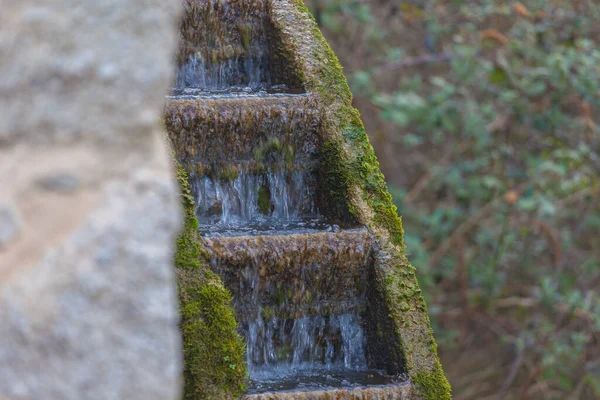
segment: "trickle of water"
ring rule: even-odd
[[[258,228],[265,225],[283,227],[288,224],[303,218],[316,217],[316,209],[309,185],[311,178],[306,171],[269,170],[261,174],[252,174],[240,171],[233,181],[206,177],[190,176],[192,194],[196,200],[196,214],[201,227],[206,227],[207,231],[212,231],[253,226]]]
[[[357,315],[353,314],[346,314],[330,316],[311,316],[288,320],[275,317],[265,322],[259,312],[258,318],[250,322],[246,332],[248,357],[250,374],[253,379],[260,379],[269,376],[276,376],[281,377],[301,373],[308,373],[325,370],[339,370],[343,369],[359,371],[368,369],[365,353],[366,337]]]
[[[253,46],[248,56],[214,62],[204,59],[201,53],[192,54],[187,62],[178,68],[175,90],[180,90],[184,88],[194,88],[206,91],[231,90],[235,88],[242,90],[250,90],[267,89],[272,85],[268,71],[268,60],[260,54],[263,50]]]

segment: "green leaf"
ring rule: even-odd
[[[490,83],[497,85],[504,85],[507,83],[508,79],[507,75],[504,69],[498,66],[495,66],[490,73],[488,79]]]
[[[414,147],[423,143],[424,141],[422,137],[409,133],[404,135],[403,136],[403,140],[404,144],[410,147]]]

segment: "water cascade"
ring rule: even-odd
[[[323,138],[321,132],[324,112],[311,93],[305,93],[278,40],[277,29],[269,23],[270,3],[266,0],[186,0],[186,13],[181,27],[182,37],[176,86],[166,102],[165,122],[176,156],[188,174],[200,226],[201,242],[213,271],[219,274],[232,294],[236,317],[247,346],[247,359],[250,382],[247,399],[297,398],[300,391],[311,399],[328,398],[335,390],[339,399],[404,399],[410,385],[396,361],[388,362],[398,354],[386,350],[395,337],[383,334],[394,330],[384,323],[389,314],[381,306],[380,291],[374,289],[375,255],[381,253],[373,232],[346,215],[337,213],[324,182],[327,178],[321,169]]]
[[[322,225],[317,213],[317,200],[313,195],[317,183],[316,170],[318,159],[320,117],[313,100],[305,94],[218,94],[203,92],[201,96],[180,95],[172,97],[167,107],[165,119],[172,143],[182,162],[190,172],[190,181],[192,192],[197,200],[197,217],[204,230],[216,233],[228,232],[232,234],[289,227],[308,227]]]
[[[180,30],[181,38],[177,62],[178,67],[174,94],[187,94],[205,91],[258,90],[271,90],[292,89],[299,86],[297,79],[291,79],[287,66],[279,58],[279,53],[274,49],[273,30],[266,18],[269,4],[267,0],[243,0],[223,1],[219,0],[191,1],[184,1],[185,11]]]
[[[367,357],[367,336],[361,319],[366,310],[367,274],[370,258],[371,235],[364,229],[348,229],[335,232],[296,233],[237,237],[215,237],[203,239],[214,270],[220,273],[226,285],[235,293],[234,304],[243,335],[247,340],[247,355],[250,374],[254,384],[250,391],[281,390],[321,387],[352,387],[370,383],[389,384],[393,380],[379,371],[370,369]]]

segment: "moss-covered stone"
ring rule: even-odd
[[[198,224],[194,212],[194,201],[190,192],[187,175],[178,163],[177,174],[181,189],[184,221],[184,227],[177,241],[177,248],[175,256],[175,264],[178,280],[181,317],[180,325],[184,344],[184,371],[185,387],[184,398],[190,400],[213,399],[232,399],[244,392],[246,385],[246,368],[244,355],[245,351],[243,342],[237,331],[237,324],[231,304],[231,295],[224,287],[219,276],[211,272],[205,261],[205,256],[200,244],[198,233]]]
[[[187,175],[181,166],[177,163],[177,177],[181,192],[183,209],[184,225],[181,233],[177,240],[177,249],[175,255],[175,267],[180,268],[194,269],[200,267],[201,255],[200,245],[198,239],[198,224],[194,212],[194,200],[190,190]]]
[[[281,136],[282,128],[272,124],[268,127],[250,130],[254,123],[268,122],[264,115],[241,118],[249,123],[235,125],[223,131],[235,134],[234,140],[212,134],[210,125],[198,125],[206,119],[197,112],[203,105],[180,102],[176,107],[167,108],[166,123],[179,156],[186,155],[183,160],[190,172],[207,153],[219,160],[232,160],[229,143],[239,142],[238,155],[241,149],[259,171],[267,163],[297,161],[299,154],[315,155],[312,151],[318,149],[321,181],[324,185],[321,212],[345,220],[356,221],[370,229],[377,238],[369,280],[368,308],[373,322],[368,336],[376,338],[371,345],[377,347],[382,356],[377,362],[390,373],[408,372],[417,393],[411,393],[410,398],[451,399],[450,387],[444,376],[437,354],[426,306],[417,282],[414,269],[404,256],[404,238],[401,220],[393,203],[358,111],[352,107],[352,96],[338,60],[320,32],[316,23],[301,0],[273,0],[264,3],[268,11],[264,15],[261,1],[258,8],[260,18],[268,14],[272,55],[271,73],[276,65],[283,66],[281,76],[296,77],[308,93],[307,101],[317,113],[304,121],[319,121],[303,124],[301,132],[311,132],[311,140],[306,136]],[[187,179],[181,179],[186,210],[186,228],[178,242],[177,262],[182,304],[182,329],[186,346],[186,398],[231,398],[243,387],[243,348],[236,333],[229,293],[224,290],[219,278],[209,271],[202,259],[203,251],[198,241],[192,201],[186,188]],[[236,32],[224,32],[237,44],[231,49],[248,47],[253,32],[238,24],[243,19],[223,14],[226,10],[218,7],[201,13],[236,24],[216,23],[215,30],[235,25]],[[195,16],[181,26],[186,40],[199,45],[195,24],[203,22]],[[227,109],[223,108],[224,121],[237,121]],[[204,151],[216,140],[223,140],[222,144],[209,147],[224,154]],[[225,45],[221,50],[226,58],[234,56]],[[239,102],[230,101],[230,108],[237,113]],[[279,297],[284,300],[292,294],[282,290]],[[303,105],[292,109],[300,111],[307,108]],[[214,107],[225,107],[226,102],[220,102]],[[282,104],[273,104],[276,113]],[[302,148],[307,141],[315,146]],[[201,0],[188,1],[200,5]],[[251,0],[239,0],[243,4]]]
[[[179,160],[185,165],[189,164],[195,168],[201,167],[200,176],[204,173],[211,173],[210,169],[222,169],[234,162],[238,164],[252,160],[267,165],[275,163],[284,163],[289,166],[300,159],[313,160],[317,158],[316,150],[320,145],[318,132],[320,125],[321,113],[317,110],[315,102],[309,96],[289,96],[287,97],[245,97],[210,99],[193,99],[181,98],[169,99],[165,108],[165,124],[169,138]]]
[[[400,340],[399,345],[405,367],[414,384],[424,397],[428,399],[450,399],[451,388],[445,377],[437,356],[437,349],[427,312],[427,308],[416,278],[415,270],[404,255],[399,255],[393,247],[381,248],[375,255],[376,262],[374,283],[378,291],[383,297],[382,301],[389,316],[388,323],[391,322],[393,331],[397,333]]]
[[[299,315],[308,316],[333,314],[337,315],[362,311],[371,251],[371,234],[366,230],[258,236],[210,237],[202,239],[214,269],[219,272],[225,285],[235,296],[236,314],[242,326],[257,319],[259,313],[275,314],[280,320],[295,318]]]
[[[202,58],[206,70],[215,72],[224,66],[237,68],[235,75],[228,77],[233,85],[246,85],[251,78],[248,70],[239,67],[238,60],[250,61],[257,67],[254,71],[260,73],[260,82],[265,83],[269,82],[274,85],[283,84],[290,88],[300,88],[301,80],[288,65],[285,49],[280,47],[276,36],[276,32],[265,17],[269,6],[269,0],[224,0],[218,1],[196,0],[182,0],[185,11],[180,26],[180,44],[176,60],[178,65],[182,66],[194,59]]]
[[[264,215],[269,215],[271,211],[271,196],[269,187],[265,185],[259,187],[258,192],[258,208],[260,213]]]
[[[381,337],[392,335],[396,337],[382,340],[379,344],[388,348],[393,359],[382,360],[390,372],[405,370],[413,381],[419,393],[416,398],[443,400],[451,398],[451,391],[440,364],[425,302],[418,286],[414,270],[404,255],[404,238],[401,220],[398,215],[377,160],[357,110],[352,107],[352,96],[338,60],[320,31],[316,22],[301,0],[276,0],[271,3],[270,15],[274,26],[280,31],[279,36],[286,53],[291,55],[289,62],[301,77],[307,93],[316,97],[320,109],[324,110],[321,129],[322,140],[321,157],[322,174],[331,203],[336,204],[338,214],[350,214],[376,234],[380,243],[380,248],[375,255],[375,264],[372,290],[377,296],[372,296],[371,309],[380,309],[379,326]]]
[[[238,178],[239,174],[239,170],[237,166],[233,165],[227,165],[229,166],[224,167],[221,173],[220,179],[226,181],[234,181]]]
[[[385,400],[408,399],[414,398],[411,385],[397,386],[377,387],[371,387],[350,389],[318,390],[310,392],[281,392],[257,394],[244,396],[242,400],[317,400],[357,400],[370,399]]]

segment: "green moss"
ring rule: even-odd
[[[242,41],[242,44],[245,50],[248,51],[250,44],[252,36],[252,32],[253,28],[252,24],[246,23],[239,23],[238,26],[239,33]]]
[[[447,400],[452,399],[450,385],[446,379],[441,368],[429,374],[423,373],[418,373],[412,376],[412,380],[419,390],[424,394],[426,399]]]
[[[338,139],[332,139],[324,142],[321,148],[321,166],[324,172],[324,182],[328,190],[330,199],[335,203],[346,205],[349,200],[349,192],[352,181],[350,171],[346,165],[346,161],[343,156],[343,149],[342,141]]]
[[[275,312],[272,307],[264,306],[263,307],[261,311],[261,315],[264,321],[268,321],[272,320],[275,316]]]
[[[293,146],[288,144],[284,146],[282,150],[284,163],[287,170],[292,170],[294,166],[294,150]]]
[[[389,192],[384,178],[360,117],[360,113],[352,105],[352,95],[338,60],[333,51],[321,33],[315,20],[301,0],[292,0],[299,13],[309,21],[307,28],[316,43],[311,48],[313,58],[318,62],[319,67],[313,74],[303,73],[305,86],[308,91],[318,94],[323,108],[329,110],[332,117],[324,123],[326,132],[326,141],[322,149],[327,187],[334,201],[342,200],[349,203],[351,199],[349,193],[350,187],[357,186],[362,189],[364,199],[374,212],[373,223],[389,230],[391,242],[403,248],[404,242],[402,224]],[[356,204],[347,204],[347,209],[356,214]],[[339,131],[344,141],[340,141]]]
[[[268,187],[263,185],[258,190],[258,208],[260,213],[264,215],[268,215],[271,210],[271,196],[270,191]]]
[[[182,231],[176,242],[177,248],[175,254],[175,258],[174,262],[177,268],[198,268],[200,265],[201,252],[197,234],[198,228],[198,224],[194,212],[194,200],[189,188],[187,175],[181,166],[177,163],[177,177],[181,190],[184,224]]]
[[[175,257],[175,263],[178,281],[181,316],[180,326],[184,345],[184,371],[185,387],[184,398],[188,400],[215,399],[234,399],[245,391],[246,377],[245,351],[242,339],[237,332],[237,325],[231,305],[232,299],[230,294],[224,287],[219,276],[211,272],[205,262],[198,235],[198,224],[194,212],[194,201],[191,195],[187,175],[178,163],[177,174],[181,189],[184,221],[184,226],[178,239]]]
[[[237,167],[233,165],[229,165],[229,166],[224,167],[220,174],[219,178],[222,180],[227,181],[234,181],[238,178],[239,174],[239,171]]]
[[[180,285],[181,315],[181,328],[184,340],[185,384],[184,398],[192,400],[203,399],[233,399],[245,391],[246,372],[243,343],[237,332],[237,326],[231,306],[231,295],[223,286],[219,277],[208,271],[199,270],[192,272],[188,270],[179,270],[178,274]]]
[[[437,345],[434,339],[424,299],[418,285],[414,268],[402,254],[395,257],[380,261],[377,269],[379,276],[380,288],[396,331],[402,332],[403,339],[400,348],[410,376],[426,399],[451,399],[451,388],[444,375],[442,367],[437,354]],[[396,250],[388,248],[388,254],[394,254]]]
[[[274,137],[258,145],[254,150],[254,159],[259,167],[264,170],[266,165],[282,164],[283,167],[288,170],[294,170],[295,152],[294,147],[290,144],[282,143],[279,138]]]
[[[308,90],[317,92],[333,103],[339,101],[350,104],[352,100],[352,95],[341,66],[337,57],[320,31],[316,22],[310,12],[301,0],[291,0],[295,5],[299,14],[310,21],[309,26],[309,30],[313,40],[317,42],[312,48],[312,54],[313,58],[321,63],[321,67],[318,79],[308,74],[302,74]]]
[[[256,162],[260,162],[277,161],[282,150],[282,145],[279,138],[275,137],[270,139],[264,143],[258,145],[254,151],[254,157]]]

